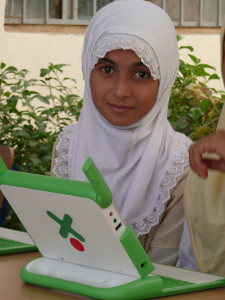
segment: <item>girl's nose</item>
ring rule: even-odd
[[[122,100],[130,95],[130,87],[129,80],[124,76],[120,76],[116,82],[115,85],[114,90],[114,94],[118,99]]]

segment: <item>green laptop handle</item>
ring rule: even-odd
[[[154,270],[154,267],[149,258],[147,254],[139,241],[131,227],[127,227],[125,231],[121,237],[120,236],[120,241],[127,253],[137,270],[141,277],[144,278]]]
[[[90,183],[97,195],[96,203],[102,208],[106,208],[111,205],[112,201],[112,193],[100,172],[93,161],[91,157],[88,157],[88,158],[84,164],[82,169]]]

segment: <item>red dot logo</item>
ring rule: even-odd
[[[85,250],[83,245],[78,240],[74,238],[70,238],[70,242],[73,247],[77,250],[81,252],[83,252]]]
[[[59,233],[61,237],[66,238],[68,237],[69,233],[70,233],[78,239],[72,238],[70,238],[70,242],[73,247],[77,250],[81,252],[83,252],[85,249],[81,242],[79,241],[85,242],[85,238],[71,227],[73,220],[71,216],[67,214],[64,214],[64,216],[62,220],[55,215],[50,211],[46,211],[47,215],[55,221],[60,225],[60,228]],[[76,240],[79,239],[80,241]]]

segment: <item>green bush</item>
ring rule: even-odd
[[[26,69],[19,70],[13,66],[6,66],[5,63],[0,63],[0,144],[11,146],[14,150],[15,154],[15,159],[14,163],[19,171],[50,175],[51,156],[52,148],[58,134],[63,127],[73,122],[77,121],[82,107],[82,99],[76,93],[77,89],[75,80],[67,77],[63,77],[63,69],[67,66],[64,64],[49,64],[48,68],[41,68],[39,79],[28,79],[29,73]],[[23,229],[10,206],[3,226]]]
[[[79,116],[82,105],[82,100],[76,93],[76,81],[70,78],[60,78],[63,72],[64,64],[53,65],[52,63],[46,68],[40,69],[40,79],[27,79],[28,75],[28,71],[24,69],[20,70],[12,66],[6,67],[5,63],[0,63],[0,144],[5,144],[11,146],[15,152],[15,163],[20,171],[42,174],[49,174],[52,147],[59,131],[66,125],[77,120]]]
[[[0,63],[0,144],[10,145],[15,150],[15,163],[19,171],[49,175],[50,171],[52,148],[58,134],[63,127],[78,120],[82,106],[82,100],[76,93],[77,89],[75,80],[67,77],[63,77],[63,72],[66,64],[55,64],[50,63],[48,67],[40,69],[40,77],[37,79],[28,79],[29,75],[26,69],[19,70],[13,66],[6,67],[5,63]],[[209,86],[211,80],[218,80],[219,76],[215,72],[215,68],[207,64],[202,64],[200,60],[192,54],[188,54],[193,64],[186,63],[180,59],[179,71],[173,87],[169,104],[168,118],[174,129],[184,133],[192,139],[196,140],[205,135],[212,133],[216,128],[218,120],[225,97],[224,91],[217,91]],[[3,226],[23,230],[23,228],[10,206]],[[186,51],[193,52],[192,46],[181,46],[180,51]],[[178,42],[182,37],[178,36]]]
[[[200,59],[195,57],[193,54],[188,54],[193,64],[186,63],[180,58],[179,71],[172,89],[169,105],[168,118],[171,124],[175,130],[182,132],[189,136],[192,140],[196,140],[215,131],[223,104],[225,97],[225,91],[218,91],[213,88],[210,88],[211,81],[221,79],[215,72],[216,70],[214,67],[207,64],[202,64]],[[180,46],[180,53],[185,49],[190,52],[194,52],[192,46]],[[177,36],[179,42],[183,38]]]

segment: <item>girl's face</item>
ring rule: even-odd
[[[157,96],[159,85],[159,81],[152,78],[149,68],[142,63],[141,60],[133,50],[124,50],[120,49],[108,52],[104,58],[100,58],[94,69],[91,71],[90,80],[91,90],[93,101],[97,109],[108,122],[116,126],[128,126],[135,123],[141,119],[151,110],[155,103]]]

